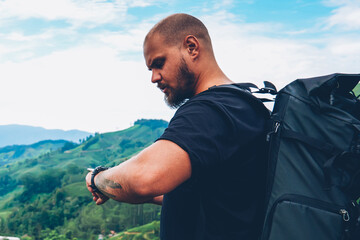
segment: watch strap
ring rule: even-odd
[[[94,179],[96,175],[102,171],[104,171],[108,169],[108,167],[100,166],[99,166],[95,168],[91,175],[91,182],[90,186],[93,190],[93,191],[97,193],[101,193],[102,194],[101,192],[96,186],[94,182]]]

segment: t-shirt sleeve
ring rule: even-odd
[[[184,105],[178,110],[170,122],[168,127],[163,134],[158,140],[164,139],[172,141],[186,151],[189,155],[192,167],[192,176],[216,169],[219,164],[225,164],[226,160],[237,154],[240,146],[248,144],[250,140],[256,137],[262,130],[262,126],[257,120],[253,110],[248,104],[239,105],[235,111],[229,111],[212,102],[202,101],[195,101]]]

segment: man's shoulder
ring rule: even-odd
[[[231,122],[233,127],[242,126],[246,126],[250,125],[256,128],[262,128],[263,124],[268,118],[269,113],[265,112],[268,111],[264,106],[257,105],[245,98],[235,91],[231,91],[214,90],[210,91],[205,91],[193,97],[177,110],[172,120],[183,122],[200,122],[204,125],[218,125],[221,121],[227,125]]]
[[[257,112],[266,117],[269,113],[268,111],[261,101],[255,97],[249,92],[245,92],[241,90],[237,90],[234,88],[228,88],[222,87],[220,88],[211,88],[196,95],[190,99],[182,106],[177,110],[183,111],[192,108],[210,108],[218,110],[219,109],[226,109],[230,111],[241,111],[242,113],[247,112],[256,114]]]
[[[185,106],[201,104],[201,103],[206,104],[206,103],[211,104],[220,105],[233,103],[234,104],[250,104],[247,100],[242,97],[238,92],[234,91],[229,91],[221,89],[209,89],[198,94],[188,100],[184,105]]]

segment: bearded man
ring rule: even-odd
[[[265,116],[252,107],[242,96],[233,91],[227,91],[213,86],[225,85],[233,83],[222,71],[216,62],[209,33],[203,23],[195,17],[185,14],[174,14],[164,19],[154,26],[147,35],[144,42],[144,55],[147,67],[152,73],[151,81],[164,93],[167,104],[174,108],[178,108],[168,127],[156,142],[131,159],[111,169],[98,168],[86,177],[87,186],[97,204],[102,204],[110,198],[118,201],[130,203],[153,203],[162,204],[160,236],[162,240],[207,240],[256,239],[260,232],[262,222],[265,186]]]

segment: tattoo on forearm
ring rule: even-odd
[[[99,176],[95,179],[95,184],[98,189],[105,195],[111,198],[115,198],[116,196],[112,194],[107,191],[107,188],[116,189],[122,189],[122,187],[120,184],[113,181],[105,178],[101,175],[97,175]]]
[[[106,179],[104,179],[104,184],[109,187],[113,189],[122,189],[122,186],[120,184],[110,180]]]

